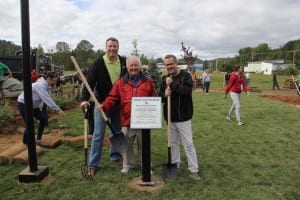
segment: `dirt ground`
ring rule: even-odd
[[[24,124],[22,119],[21,116],[19,116],[17,111],[15,109],[15,116],[10,120],[9,125],[4,128],[0,129],[0,153],[7,149],[8,148],[13,144],[18,143],[21,141]],[[283,90],[264,90],[257,94],[263,98],[268,98],[277,101],[279,101],[287,103],[294,105],[299,108],[300,108],[300,96],[296,95],[296,91],[294,90],[287,90],[281,89]],[[62,138],[66,137],[64,135],[65,130],[52,130],[51,133],[52,133],[54,137]],[[56,115],[51,116],[51,114],[50,113],[50,118],[56,117],[54,116]],[[74,105],[73,108],[74,108],[79,105]],[[213,89],[212,92],[214,92]],[[20,128],[15,128],[18,127]]]
[[[8,125],[3,128],[0,128],[0,154],[14,144],[20,143],[22,140],[22,135],[24,128],[24,124],[23,120],[18,111],[16,107],[13,107],[13,109],[14,117],[11,118],[8,124]],[[50,134],[54,141],[55,139],[60,140],[68,140],[70,139],[69,135],[68,137],[64,135],[66,131],[67,130],[62,129],[58,129],[56,130],[52,130],[46,135]],[[53,121],[57,120],[55,119],[57,115],[53,112],[48,112],[49,121],[50,124],[53,119]],[[8,99],[10,104],[11,105],[15,105],[16,99]],[[68,107],[70,107],[70,109],[74,109],[79,104],[75,104]]]

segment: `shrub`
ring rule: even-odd
[[[2,128],[6,126],[7,126],[9,120],[13,115],[12,107],[10,106],[8,101],[6,101],[4,105],[0,107],[0,128]]]
[[[288,76],[291,75],[295,75],[297,74],[296,71],[295,67],[292,65],[288,65],[290,66],[286,66],[288,67],[284,69],[280,68],[276,71],[278,71],[278,75],[284,75]]]

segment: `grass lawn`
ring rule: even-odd
[[[194,181],[188,176],[187,163],[185,154],[182,150],[182,163],[176,181],[166,181],[163,188],[154,192],[143,192],[130,188],[128,184],[131,180],[141,175],[139,165],[127,175],[120,174],[121,164],[112,163],[109,159],[109,146],[105,146],[103,151],[100,170],[95,177],[95,184],[90,183],[83,179],[80,170],[84,160],[83,143],[73,144],[65,143],[54,149],[45,149],[44,154],[38,158],[39,165],[47,165],[50,170],[50,177],[41,183],[33,183],[27,184],[18,182],[18,174],[26,167],[22,164],[0,165],[0,189],[1,199],[148,199],[262,199],[300,199],[300,137],[299,133],[300,125],[297,121],[300,117],[300,110],[294,106],[260,97],[254,93],[249,96],[242,94],[241,99],[241,116],[247,125],[239,127],[236,122],[226,120],[225,117],[231,105],[230,96],[225,100],[222,92],[212,91],[209,96],[199,92],[194,92],[194,107],[193,128],[194,142],[200,164],[201,181]],[[167,162],[167,133],[164,121],[163,128],[159,130],[151,130],[151,160],[155,177],[161,178],[161,165]],[[70,128],[67,134],[76,136],[83,134],[82,111],[77,108],[67,112],[67,117],[60,117],[58,123],[50,126],[55,127],[62,123]],[[260,87],[271,87],[272,82],[267,82]],[[220,79],[211,86],[222,84]],[[260,77],[253,76],[253,80]]]

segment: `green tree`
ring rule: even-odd
[[[59,42],[57,42],[56,47],[56,51],[60,53],[70,53],[70,48],[69,44],[63,41]]]
[[[137,48],[138,44],[138,40],[136,39],[135,38],[132,42],[133,46],[133,50],[131,54],[132,55],[139,57],[140,54],[139,53],[138,46]]]
[[[89,41],[85,40],[81,40],[77,45],[74,51],[75,56],[79,65],[81,68],[85,68],[89,66],[91,61],[91,60],[95,59],[96,55],[94,51],[93,52],[93,47],[94,47]]]
[[[207,60],[204,60],[203,65],[203,69],[205,69],[209,68],[209,64]]]
[[[99,48],[96,52],[96,57],[101,57],[105,55],[105,51],[100,49]]]
[[[148,71],[150,75],[151,79],[152,79],[155,86],[156,92],[158,92],[161,79],[159,71],[157,64],[155,60],[151,59],[150,61],[149,59]]]
[[[44,50],[41,44],[39,43],[37,48],[37,52],[40,54],[44,54]]]
[[[19,51],[21,50],[21,46],[17,45],[16,45],[12,42],[4,40],[0,40],[0,55],[14,55]]]
[[[157,63],[163,63],[165,61],[161,58],[156,58],[155,61]],[[153,58],[152,57],[152,59],[153,59]]]
[[[149,62],[149,61],[145,55],[143,54],[140,55],[141,64],[143,65],[147,65]]]
[[[242,48],[238,51],[239,55],[238,53],[239,57],[239,63],[241,63],[243,65],[248,65],[246,64],[250,61],[252,61],[251,55],[252,49],[251,47],[244,47],[246,48]]]

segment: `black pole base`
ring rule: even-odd
[[[37,171],[31,172],[29,166],[23,170],[19,175],[18,177],[20,182],[28,183],[33,182],[39,182],[45,178],[49,173],[49,168],[46,166],[38,166],[38,167]]]
[[[140,191],[153,192],[164,187],[165,184],[164,181],[159,178],[155,177],[152,177],[152,180],[154,181],[148,182],[143,182],[145,181],[141,180],[141,177],[136,177],[138,178],[135,178],[129,182],[129,186],[134,189],[136,189]]]
[[[148,182],[144,182],[142,181],[138,183],[140,186],[155,186],[156,184],[156,182],[154,181]]]

